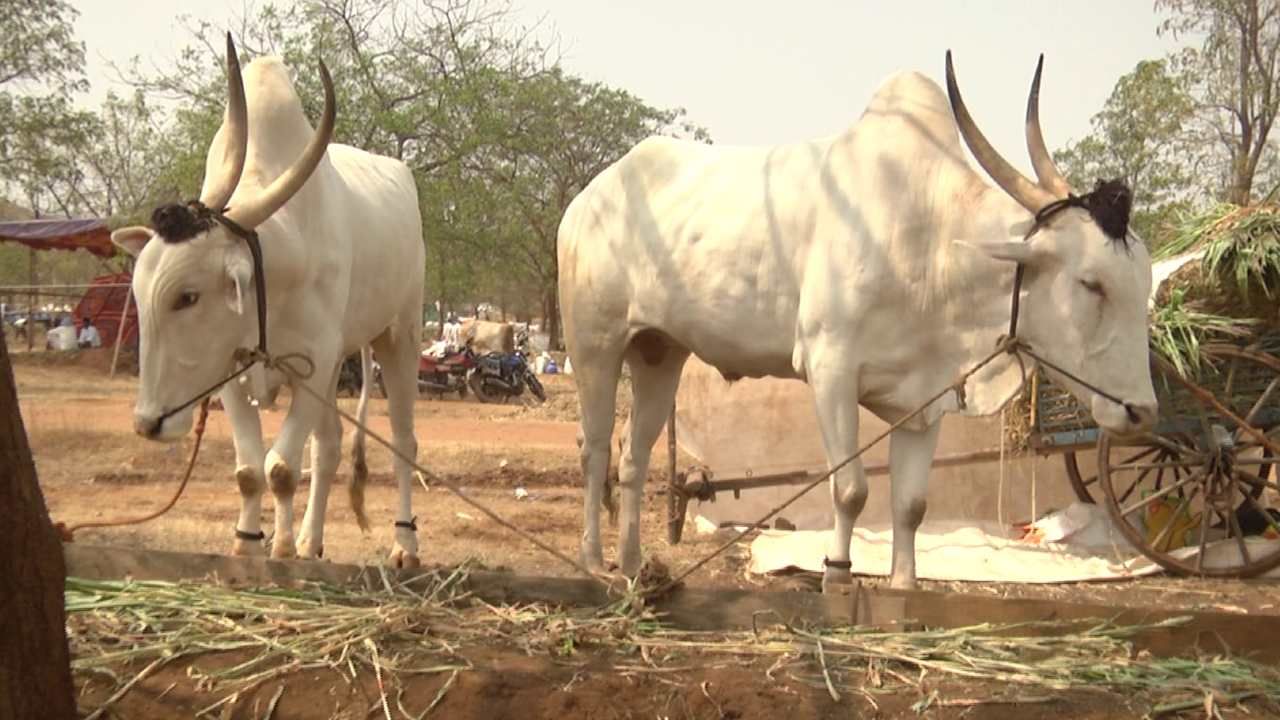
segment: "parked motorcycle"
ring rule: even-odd
[[[490,352],[478,358],[475,367],[468,373],[467,382],[477,399],[484,403],[494,403],[505,402],[510,398],[522,396],[527,385],[531,393],[541,402],[546,400],[545,392],[539,380],[529,366],[525,356],[521,351],[511,353]]]
[[[425,354],[420,355],[418,377],[419,390],[437,397],[456,391],[460,399],[465,398],[467,391],[467,377],[469,372],[476,367],[477,358],[469,344],[458,351],[440,358]]]

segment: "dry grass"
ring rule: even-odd
[[[220,652],[241,651],[248,659],[228,667],[204,670],[197,660],[189,671],[218,706],[263,683],[303,669],[323,668],[354,678],[360,671],[377,673],[383,703],[394,702],[403,675],[465,672],[471,665],[465,648],[504,647],[532,656],[564,658],[605,649],[614,659],[614,672],[656,674],[676,684],[686,669],[723,661],[759,660],[770,664],[762,683],[783,673],[839,696],[843,693],[891,693],[918,686],[927,674],[1000,682],[1042,693],[1089,687],[1140,695],[1169,708],[1210,698],[1280,697],[1280,674],[1274,669],[1226,657],[1159,659],[1132,652],[1131,638],[1160,627],[1052,622],[977,626],[947,630],[891,631],[850,628],[821,631],[763,622],[751,632],[713,633],[670,629],[638,599],[646,588],[638,583],[622,589],[613,603],[601,608],[558,608],[540,604],[495,606],[472,597],[467,590],[467,565],[427,572],[403,582],[375,569],[366,571],[363,589],[318,586],[241,590],[189,583],[67,581],[67,604],[75,671],[108,675],[123,692],[158,665]],[[148,663],[141,673],[119,674],[126,663]]]

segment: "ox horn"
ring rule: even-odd
[[[225,207],[240,180],[246,160],[248,133],[247,112],[244,87],[237,52],[230,32],[227,32],[227,50],[228,99],[224,124],[226,131],[222,170],[203,193],[201,200],[204,205],[219,210]]]
[[[305,183],[325,155],[333,134],[336,115],[336,104],[332,78],[322,59],[319,66],[325,97],[325,106],[320,124],[311,140],[295,164],[277,178],[261,193],[229,211],[227,216],[244,227],[251,228],[258,226],[283,206]]]
[[[965,142],[981,166],[1003,190],[1030,212],[1035,213],[1055,199],[1047,190],[1031,182],[998,154],[975,124],[961,97],[955,77],[950,50],[946,54],[946,78],[948,94],[958,127]]]
[[[1071,191],[1070,185],[1059,171],[1046,147],[1042,133],[1039,117],[1039,95],[1044,56],[1040,54],[1027,104],[1026,119],[1026,139],[1031,160],[1040,185],[1058,198],[1065,198]]]

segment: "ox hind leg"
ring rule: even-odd
[[[847,369],[836,367],[827,371],[821,368],[809,370],[809,382],[814,390],[818,418],[829,469],[851,456],[858,450],[859,408],[857,386]],[[834,513],[834,526],[824,565],[823,592],[831,591],[834,585],[851,584],[850,546],[853,527],[867,500],[868,486],[861,461],[853,460],[831,475],[830,490]]]
[[[382,366],[382,375],[385,386],[392,433],[392,441],[399,453],[417,462],[417,442],[414,432],[414,403],[418,395],[417,376],[420,329],[415,312],[407,312],[394,324],[373,341],[373,348]],[[396,455],[393,462],[398,488],[398,501],[395,525],[395,542],[388,559],[389,564],[398,568],[419,567],[417,528],[412,509],[414,482],[413,466]]]
[[[640,523],[644,484],[647,477],[653,446],[670,416],[683,367],[689,355],[688,351],[673,345],[663,337],[650,330],[637,335],[628,350],[626,360],[631,372],[633,387],[633,404],[630,419],[625,429],[629,435],[624,438],[619,462],[620,522],[618,547],[620,571],[631,578],[639,571],[642,558],[640,536]]]
[[[579,560],[592,572],[605,571],[600,533],[600,511],[604,502],[610,458],[610,445],[615,423],[616,395],[622,360],[622,350],[610,351],[594,347],[580,348],[567,337],[581,411],[581,422],[578,441],[585,487],[584,500],[584,528]]]
[[[916,532],[924,517],[926,508],[927,483],[942,421],[938,420],[922,431],[900,428],[892,432],[890,439],[891,504],[893,528],[892,566],[890,584],[893,588],[914,589],[916,585],[915,544]]]
[[[333,409],[326,407],[318,420],[312,437],[311,450],[312,454],[309,496],[296,546],[299,557],[311,559],[322,557],[323,552],[323,537],[325,517],[328,498],[341,458],[342,427],[340,416]],[[339,366],[335,368],[329,388],[330,403],[335,403]]]
[[[263,543],[264,535],[261,529],[262,496],[266,486],[264,470],[265,449],[262,433],[259,410],[251,405],[242,387],[237,383],[227,383],[218,394],[231,424],[236,461],[235,476],[241,497],[241,508],[235,530],[236,538],[231,552],[236,555],[260,555],[265,553]]]

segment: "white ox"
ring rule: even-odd
[[[408,457],[416,457],[413,419],[423,286],[424,248],[417,192],[410,170],[403,163],[330,141],[336,110],[330,78],[321,63],[326,98],[322,124],[313,132],[281,60],[261,57],[244,68],[243,79],[228,35],[229,101],[224,121],[209,149],[201,201],[210,208],[228,207],[227,217],[260,234],[265,278],[268,348],[272,355],[302,354],[316,369],[310,377],[287,380],[293,387],[291,406],[271,450],[265,450],[259,415],[238,383],[223,384],[220,396],[232,424],[242,504],[234,553],[261,553],[261,495],[268,482],[276,501],[273,557],[289,557],[295,553],[292,502],[306,438],[314,432],[310,494],[295,551],[312,559],[322,553],[324,515],[330,486],[339,463],[342,432],[339,416],[324,402],[334,400],[341,360],[370,344],[382,365],[395,446]],[[193,409],[164,416],[227,376],[236,367],[235,350],[255,347],[258,329],[252,259],[245,243],[218,223],[184,239],[165,236],[145,226],[116,230],[112,240],[138,258],[133,283],[141,320],[141,380],[134,421],[139,434],[159,440],[176,440],[191,430]],[[396,459],[399,502],[391,562],[399,566],[416,565],[418,548],[411,507],[412,467]],[[350,489],[353,509],[365,528],[360,467]],[[259,372],[257,387],[267,384]]]
[[[1077,207],[1060,211],[1025,244],[1034,213],[1069,191],[1044,148],[1037,117],[1039,68],[1028,104],[1027,135],[1039,183],[1028,181],[993,150],[968,116],[955,85],[948,52],[947,71],[952,107],[938,85],[919,73],[897,73],[882,84],[861,118],[847,130],[830,138],[776,147],[721,147],[661,137],[648,138],[597,177],[572,201],[558,230],[559,288],[568,351],[580,392],[582,463],[587,485],[582,560],[594,570],[604,566],[598,526],[614,421],[616,383],[624,360],[630,367],[635,400],[620,458],[621,519],[618,559],[623,574],[635,574],[641,562],[639,527],[642,491],[652,448],[672,407],[683,364],[691,352],[731,379],[768,376],[803,379],[812,385],[827,458],[832,467],[858,450],[858,404],[890,422],[899,421],[991,352],[1009,326],[1015,262],[1025,265],[1018,336],[1040,355],[1123,401],[1124,407],[1051,372],[1090,408],[1100,427],[1123,434],[1148,428],[1157,412],[1148,363],[1146,308],[1152,265],[1143,244],[1108,239],[1091,214]],[[915,585],[914,535],[924,515],[926,485],[943,412],[995,413],[1013,397],[1023,380],[1017,359],[1006,354],[968,381],[964,408],[952,392],[891,434],[892,586]],[[862,466],[854,462],[834,474],[830,487],[836,517],[823,584],[847,582],[851,530],[868,494]],[[964,159],[956,127],[998,187],[989,187]]]

